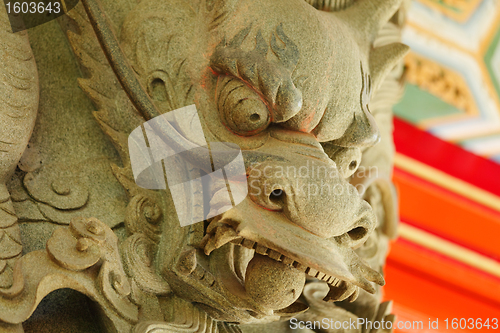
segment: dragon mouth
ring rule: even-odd
[[[335,277],[321,272],[314,269],[315,268],[308,267],[293,259],[286,256],[275,250],[269,248],[251,240],[243,238],[238,238],[230,242],[234,244],[242,246],[248,249],[255,250],[256,253],[267,256],[272,259],[276,261],[281,262],[285,264],[293,267],[302,272],[303,272],[312,277],[314,277],[324,281],[331,285],[336,285],[343,280],[341,280]]]
[[[304,273],[311,277],[316,278],[325,282],[329,285],[330,290],[323,300],[327,302],[331,302],[347,300],[354,302],[357,298],[359,294],[359,287],[334,276],[329,275],[310,267],[304,265],[299,262],[276,251],[251,240],[243,238],[238,238],[231,241],[232,244],[240,246],[250,250],[254,250],[258,254],[265,256],[276,261],[295,268],[300,272]]]
[[[291,223],[278,212],[268,211],[255,204],[250,200],[244,200],[238,206],[211,220],[201,245],[207,255],[229,243],[253,251],[254,255],[259,255],[293,268],[312,277],[326,282],[331,289],[324,300],[329,302],[345,300],[353,301],[358,297],[360,287],[370,293],[375,293],[376,289],[372,282],[383,286],[385,282],[382,275],[365,264],[350,247],[342,244],[337,238],[325,239],[311,233],[298,226]],[[242,216],[252,216],[251,220]]]

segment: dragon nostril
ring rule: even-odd
[[[256,122],[260,120],[260,115],[256,113],[254,115],[253,113],[250,117],[250,119],[252,122]]]
[[[281,189],[276,189],[274,190],[273,190],[271,194],[274,196],[281,196],[283,192]]]
[[[362,239],[367,233],[368,232],[366,228],[362,227],[357,227],[351,230],[347,233],[350,238],[355,241]]]
[[[279,189],[275,189],[270,193],[269,198],[269,200],[272,202],[277,202],[282,201],[283,197],[284,199],[285,194],[283,190],[278,188]]]

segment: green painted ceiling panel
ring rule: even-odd
[[[419,88],[415,85],[410,84],[406,84],[404,96],[400,102],[394,106],[394,113],[398,116],[412,123],[417,124],[424,120],[455,114],[464,113],[462,111],[431,94]]]

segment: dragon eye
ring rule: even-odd
[[[234,78],[228,77],[223,77],[219,83],[222,87],[218,96],[218,110],[225,125],[233,131],[238,134],[246,136],[254,135],[266,129],[270,122],[270,113],[267,106],[263,101],[259,95],[244,83]]]

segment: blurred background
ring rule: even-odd
[[[453,318],[480,318],[484,324],[489,317],[489,326],[482,326],[482,330],[494,330],[493,318],[497,318],[500,330],[500,0],[412,0],[402,40],[413,50],[405,59],[406,73],[406,85],[403,99],[395,107],[394,131],[396,150],[394,181],[399,191],[401,223],[398,240],[393,243],[387,260],[385,298],[394,300],[393,311],[397,316],[397,321],[423,321],[424,329],[407,328],[399,332],[446,331],[445,319],[448,319],[450,332]],[[428,322],[439,319],[439,326],[429,330]],[[465,330],[458,325],[454,332]]]

